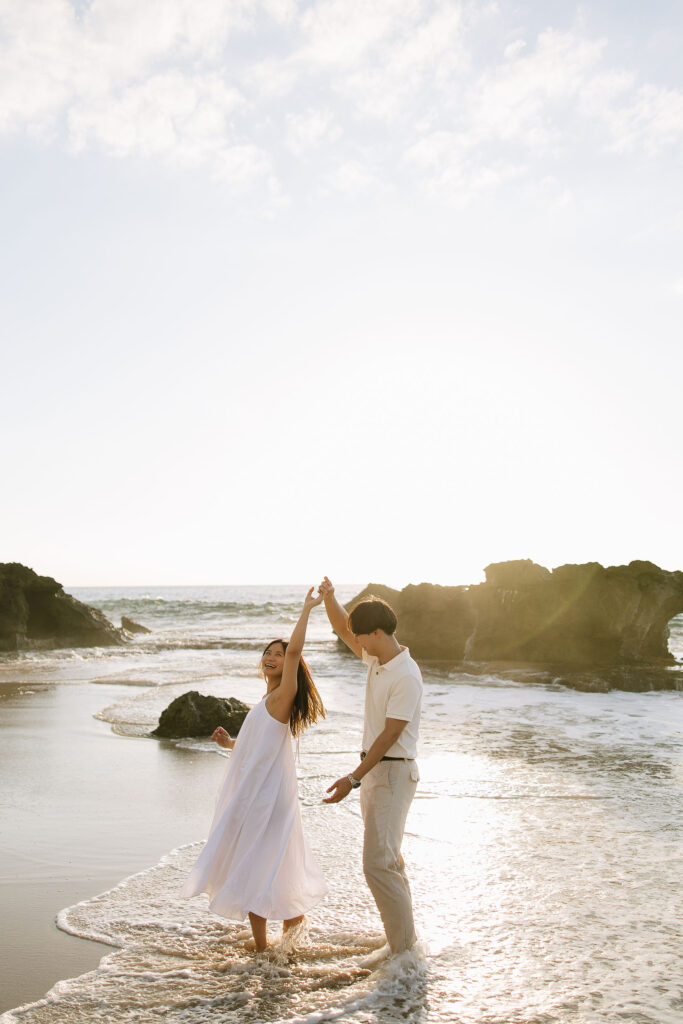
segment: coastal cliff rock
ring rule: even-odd
[[[676,663],[667,646],[670,619],[683,612],[683,572],[666,572],[650,562],[634,561],[625,566],[604,567],[598,563],[560,566],[551,571],[529,560],[495,563],[485,568],[486,582],[471,586],[410,585],[399,591],[370,585],[346,606],[350,609],[359,599],[373,593],[389,601],[399,617],[399,638],[417,658],[475,662],[510,661],[560,665],[613,666]]]
[[[210,736],[218,726],[222,726],[234,737],[239,731],[250,708],[243,702],[235,698],[221,698],[203,695],[196,691],[189,691],[172,701],[160,716],[158,727],[149,735],[162,738],[174,738]]]
[[[86,605],[64,592],[61,584],[49,577],[39,576],[31,569],[17,563],[0,563],[0,650],[8,651],[37,648],[117,645],[125,642],[125,636],[122,630],[116,628],[101,612]]]
[[[455,661],[463,660],[465,648],[474,628],[475,617],[466,586],[443,586],[427,583],[407,586],[401,592],[382,585],[371,584],[345,606],[349,610],[360,600],[371,595],[377,596],[388,602],[399,617],[399,635],[402,642],[410,648],[412,654],[417,657]]]
[[[122,616],[121,621],[121,628],[130,633],[137,634],[148,634],[152,632],[150,629],[125,616]]]

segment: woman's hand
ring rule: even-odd
[[[228,732],[224,728],[219,726],[214,731],[210,739],[215,742],[220,746],[224,748],[231,749],[235,746],[235,740],[231,738]]]
[[[313,596],[314,587],[311,587],[308,592],[304,601],[304,610],[309,611],[314,607],[320,605],[324,599],[324,595],[319,588],[317,597]]]
[[[323,595],[323,599],[324,598],[329,595],[333,595],[335,590],[334,586],[326,575],[323,580],[319,586],[319,592]]]

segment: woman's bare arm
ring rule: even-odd
[[[269,696],[266,702],[270,713],[280,721],[288,721],[291,708],[297,693],[297,675],[299,663],[303,650],[310,611],[322,602],[324,596],[319,592],[318,597],[313,597],[313,587],[311,587],[306,596],[301,614],[293,631],[285,653],[281,683]]]

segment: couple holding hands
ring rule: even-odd
[[[210,909],[218,915],[242,921],[248,915],[258,952],[267,949],[266,920],[283,920],[283,933],[296,926],[327,891],[325,880],[303,834],[299,808],[297,778],[291,741],[326,713],[302,654],[310,611],[324,601],[330,624],[342,640],[367,666],[363,744],[359,762],[329,787],[324,802],[333,805],[358,788],[364,825],[363,866],[366,880],[380,912],[387,939],[387,953],[396,954],[412,947],[416,940],[410,890],[401,851],[405,822],[419,776],[415,759],[422,697],[422,680],[419,668],[395,636],[397,617],[387,602],[373,597],[358,602],[348,615],[337,599],[331,581],[325,576],[315,597],[311,587],[289,641],[276,639],[265,647],[259,667],[268,687],[260,703],[250,710],[235,740],[221,727],[211,737],[220,745],[232,750],[206,844],[181,891],[186,898],[205,892],[210,896]]]

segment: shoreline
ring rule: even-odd
[[[130,691],[124,685],[61,683],[46,684],[0,683],[0,767],[7,782],[0,800],[0,909],[6,940],[0,976],[0,1013],[40,999],[58,981],[94,969],[112,947],[65,933],[56,926],[58,912],[114,887],[131,874],[147,869],[171,850],[204,837],[215,791],[223,766],[222,761],[155,741],[114,734],[109,723],[94,719],[93,713]],[[44,757],[43,772],[36,765],[36,757]],[[43,785],[35,786],[36,774],[42,774]]]

